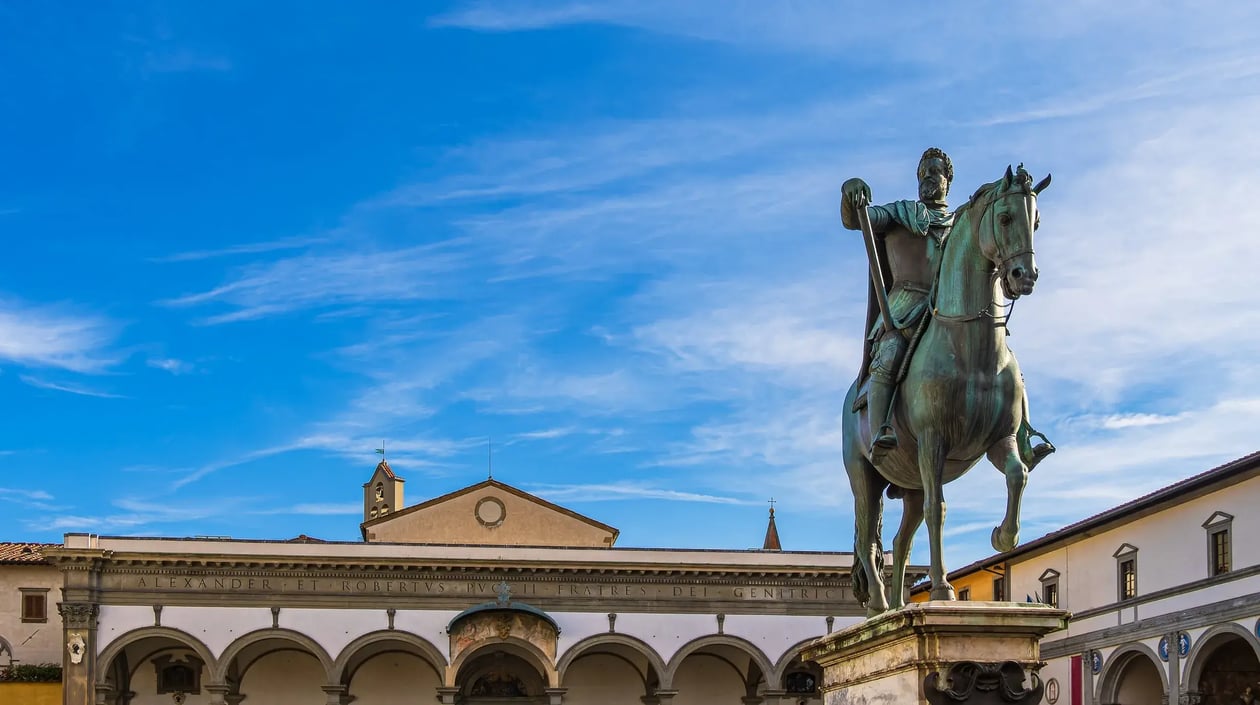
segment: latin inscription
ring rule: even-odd
[[[322,595],[483,596],[494,599],[494,586],[499,580],[473,581],[391,579],[357,579],[149,575],[145,576],[111,576],[109,588],[167,593],[207,592],[212,593],[254,593]],[[693,600],[834,602],[848,599],[848,590],[837,587],[790,587],[747,585],[710,585],[565,582],[511,582],[512,597],[527,600],[533,598],[590,598],[636,600]]]

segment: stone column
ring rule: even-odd
[[[760,696],[745,696],[741,698],[741,703],[744,705],[761,705],[766,700]]]
[[[1095,705],[1095,675],[1093,665],[1095,650],[1088,650],[1083,654],[1082,665],[1084,671],[1082,679],[1083,699],[1085,705]]]
[[[57,607],[63,623],[63,705],[93,705],[96,701],[96,645],[98,605],[91,602],[58,602]]]
[[[355,698],[348,694],[348,686],[337,684],[331,684],[320,686],[326,695],[326,705],[347,705]]]
[[[563,701],[563,695],[567,692],[567,688],[546,688],[545,692],[548,697],[548,701],[549,705],[562,705]]]
[[[1167,641],[1168,655],[1167,671],[1169,687],[1164,699],[1164,703],[1179,703],[1181,691],[1180,676],[1181,661],[1179,643],[1178,639],[1180,632],[1174,631],[1164,636]]]
[[[436,690],[438,701],[443,705],[454,705],[456,702],[456,698],[459,693],[460,689],[459,687],[438,687]]]

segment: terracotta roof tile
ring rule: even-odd
[[[61,544],[48,544],[21,542],[0,542],[0,564],[49,564],[43,554],[43,549],[47,547],[57,547]]]

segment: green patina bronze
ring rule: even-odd
[[[1031,445],[1033,436],[1046,440],[1030,426],[1024,384],[1016,359],[1008,347],[1003,301],[1032,293],[1037,277],[1032,238],[1038,223],[1037,196],[1050,182],[1049,176],[1035,186],[1023,166],[980,188],[957,212],[949,212],[945,203],[954,170],[946,154],[930,148],[919,162],[919,199],[869,207],[870,189],[861,179],[850,179],[843,187],[842,216],[846,227],[863,230],[872,263],[872,293],[864,369],[847,393],[843,423],[843,458],[856,501],[854,591],[872,615],[902,606],[905,572],[914,534],[926,518],[930,545],[931,599],[956,599],[942,560],[943,485],[963,475],[984,455],[1006,476],[1007,512],[991,536],[995,551],[1010,550],[1018,541],[1020,500],[1029,470],[1055,449],[1047,442]],[[881,534],[883,494],[903,500],[902,521],[894,542],[891,594],[884,588]]]

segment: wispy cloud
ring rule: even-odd
[[[625,482],[621,483],[564,485],[536,484],[526,485],[527,489],[555,502],[582,502],[636,500],[641,499],[738,505],[751,504],[760,504],[760,500],[752,501],[735,497],[689,492]]]
[[[119,362],[119,356],[109,350],[115,338],[116,324],[100,316],[74,312],[65,307],[27,304],[11,299],[0,298],[0,359],[27,366],[58,368],[76,372],[91,373],[103,371]]]
[[[42,490],[26,490],[0,487],[0,498],[16,501],[23,501],[27,500],[36,501],[49,501],[53,500],[53,496],[47,492]]]
[[[263,242],[246,243],[208,250],[195,250],[158,257],[150,258],[152,262],[166,263],[195,261],[240,255],[259,254],[296,249],[302,249],[315,245],[329,242],[332,238],[325,236],[315,237],[292,237]]]
[[[146,53],[144,59],[144,68],[147,73],[162,74],[200,72],[225,72],[233,70],[233,63],[227,56],[200,51],[186,47],[179,48],[155,49]]]
[[[123,395],[102,391],[75,384],[54,382],[30,375],[20,375],[19,379],[24,383],[33,387],[84,396],[109,399],[122,399],[127,397]]]
[[[184,307],[214,304],[229,307],[228,312],[207,317],[204,323],[221,324],[286,313],[307,308],[325,310],[378,301],[411,301],[447,296],[450,290],[449,275],[464,263],[459,241],[448,241],[419,246],[370,252],[348,251],[307,252],[294,257],[250,265],[238,270],[231,281],[209,290],[164,301],[167,306]]]
[[[196,366],[192,363],[172,358],[151,358],[146,361],[147,366],[168,372],[174,375],[188,374],[196,370]]]

